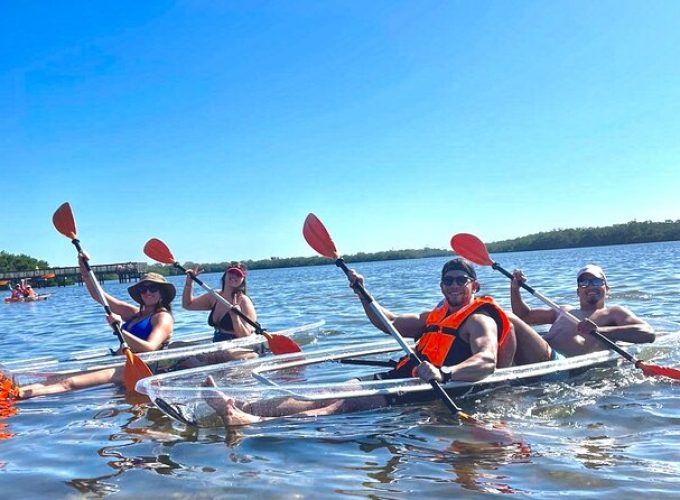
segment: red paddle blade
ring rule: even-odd
[[[52,220],[54,225],[58,232],[72,240],[77,238],[77,234],[75,220],[69,203],[65,202],[54,212]]]
[[[165,264],[173,264],[177,262],[167,245],[159,239],[155,238],[151,238],[146,243],[143,249],[143,252],[152,259]]]
[[[490,257],[484,243],[474,235],[467,233],[460,233],[453,236],[451,240],[451,247],[457,254],[476,264],[484,266],[489,266],[493,265],[493,261]]]
[[[124,351],[127,358],[123,371],[123,379],[124,385],[127,391],[131,392],[135,391],[135,388],[138,381],[153,375],[151,371],[147,365],[131,351],[128,349]]]
[[[273,354],[278,355],[293,353],[302,352],[301,347],[294,341],[288,337],[283,335],[273,334],[269,334],[268,339],[268,345],[270,350]]]
[[[303,235],[308,244],[318,253],[326,258],[337,259],[338,255],[334,242],[321,221],[312,213],[309,213],[305,220],[303,228]]]
[[[680,370],[672,368],[655,365],[642,362],[636,363],[636,367],[640,368],[646,376],[664,376],[676,380],[680,380]]]

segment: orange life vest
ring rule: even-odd
[[[449,307],[446,301],[441,305],[431,311],[426,320],[426,325],[423,335],[418,339],[415,350],[423,360],[426,360],[438,367],[455,365],[469,358],[472,354],[470,344],[459,338],[459,327],[474,313],[483,311],[489,314],[495,321],[497,325],[499,350],[506,340],[511,326],[507,316],[491,297],[482,296],[456,312],[449,314]],[[405,356],[399,362],[394,370],[401,370],[406,369],[411,357]],[[410,363],[413,365],[405,376],[416,376],[411,372],[415,367],[415,363]]]

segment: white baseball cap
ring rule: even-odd
[[[584,274],[591,274],[592,276],[601,278],[606,281],[606,275],[601,267],[593,264],[588,264],[580,269],[577,274],[577,280]]]

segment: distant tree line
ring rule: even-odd
[[[556,229],[546,232],[541,232],[518,238],[488,243],[489,252],[502,252],[567,248],[680,240],[680,220],[667,220],[663,222],[635,221],[603,227],[590,227],[567,229]],[[450,249],[418,249],[393,250],[370,253],[361,252],[343,257],[346,262],[364,262],[421,258],[453,255]],[[320,257],[293,257],[287,258],[271,257],[263,260],[247,260],[243,262],[249,269],[265,269],[310,266],[329,264],[330,260]],[[0,272],[22,271],[48,268],[48,263],[23,254],[15,255],[0,250]],[[200,264],[206,272],[223,272],[229,262]],[[149,270],[165,274],[179,274],[175,268],[158,264],[149,265]],[[192,268],[196,263],[186,262],[183,267]]]
[[[7,272],[22,271],[35,270],[36,266],[41,269],[49,267],[47,262],[43,260],[39,260],[24,254],[14,255],[5,251],[0,251],[0,272]]]
[[[392,250],[370,253],[360,252],[356,254],[342,256],[346,262],[360,262],[393,260],[423,258],[428,257],[450,255],[451,250],[425,248],[421,249]],[[292,257],[288,258],[270,257],[269,259],[241,261],[249,270],[324,265],[330,263],[329,259],[318,257]],[[205,272],[223,272],[230,262],[199,264]],[[176,274],[180,272],[175,268],[156,264],[149,266],[149,270],[166,274]],[[193,268],[197,263],[187,262],[182,265],[188,269]]]
[[[536,250],[543,250],[624,244],[670,241],[680,240],[680,220],[667,220],[663,222],[641,221],[643,222],[633,221],[626,223],[603,227],[591,227],[568,229],[556,229],[546,232],[541,232],[513,239],[496,242],[489,244],[488,248],[490,252],[502,252]]]

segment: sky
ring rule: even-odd
[[[559,228],[602,226],[630,221],[680,219],[680,1],[408,1],[390,0],[354,1],[88,1],[52,2],[48,1],[0,2],[0,250],[47,260],[51,266],[74,265],[75,248],[52,227],[52,214],[63,201],[71,203],[81,243],[96,263],[148,261],[141,248],[151,236],[164,240],[179,261],[211,262],[315,255],[301,235],[304,218],[311,211],[323,221],[341,254],[410,248],[447,248],[452,234],[468,231],[489,242]]]

